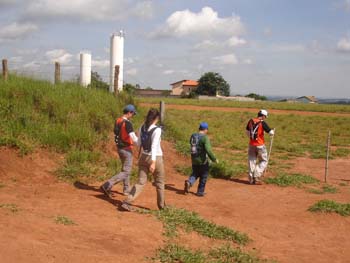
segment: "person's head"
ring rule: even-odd
[[[268,112],[266,110],[262,109],[258,112],[258,117],[262,119],[266,119],[268,116]]]
[[[199,131],[203,133],[207,133],[208,131],[208,123],[206,122],[201,122],[199,126]]]
[[[123,110],[123,112],[124,116],[128,119],[130,119],[137,113],[136,110],[135,106],[131,104],[127,105],[126,105]]]
[[[145,124],[146,128],[149,128],[152,124],[156,124],[159,120],[160,116],[160,112],[156,109],[155,108],[151,108],[148,112],[148,113],[145,119]]]

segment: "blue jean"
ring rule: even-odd
[[[198,178],[199,178],[199,182],[197,192],[197,194],[202,194],[204,193],[207,180],[209,173],[209,163],[207,163],[203,165],[192,165],[192,173],[188,180],[191,186],[193,186],[193,185],[197,179]]]

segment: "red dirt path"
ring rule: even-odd
[[[162,224],[152,216],[117,211],[115,207],[124,197],[119,194],[121,185],[115,186],[116,196],[113,200],[106,200],[98,190],[99,183],[88,185],[80,184],[72,185],[58,181],[52,173],[56,169],[59,156],[42,151],[23,158],[19,157],[13,150],[2,148],[0,152],[0,204],[16,204],[20,211],[13,213],[5,208],[0,208],[0,262],[148,262],[145,258],[154,256],[156,249],[163,245],[165,238],[162,234]],[[341,202],[350,202],[350,172],[350,160],[331,160],[330,165],[330,183],[335,185],[341,191],[336,194],[315,195],[294,187],[282,188],[270,185],[252,186],[245,184],[245,179],[233,181],[211,179],[207,185],[207,197],[199,198],[192,194],[185,196],[182,191],[185,177],[176,173],[173,164],[184,164],[189,165],[189,161],[177,154],[171,143],[163,142],[167,174],[166,199],[169,204],[195,211],[205,218],[248,234],[254,241],[245,249],[257,251],[258,255],[264,258],[276,259],[280,262],[348,262],[350,255],[350,218],[332,214],[314,214],[305,210],[316,201],[327,198]],[[135,204],[147,208],[156,209],[156,196],[154,188],[149,183]],[[298,159],[294,170],[320,177],[324,172],[317,168],[320,164],[306,159]],[[212,245],[213,241],[193,233],[182,236],[181,241],[192,247],[198,247],[200,243],[207,247]],[[54,218],[59,215],[66,216],[74,221],[77,225],[69,226],[56,224]],[[347,183],[347,186],[338,186],[339,182]]]
[[[251,112],[255,113],[260,109],[256,108],[257,109],[251,108],[243,108],[225,107],[203,106],[190,105],[170,104],[166,104],[166,109],[178,109],[183,110],[210,111],[233,112]],[[293,114],[307,116],[322,116],[345,117],[350,117],[350,113],[343,113],[321,112],[305,111],[291,110],[287,110],[269,109],[269,113],[284,114]],[[143,107],[158,107],[158,104],[150,103],[140,103],[139,105]]]

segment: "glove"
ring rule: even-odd
[[[274,130],[270,130],[269,134],[270,136],[274,136]]]

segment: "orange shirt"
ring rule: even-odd
[[[261,146],[265,144],[264,135],[264,131],[268,132],[271,130],[266,123],[262,120],[258,118],[254,118],[252,119],[254,123],[260,122],[257,132],[257,136],[256,140],[255,140],[251,138],[249,144],[255,146]],[[249,127],[249,123],[248,121],[247,128],[248,132],[249,130],[248,125]]]
[[[130,149],[130,151],[133,147],[133,142],[129,134],[129,133],[133,132],[133,127],[130,121],[121,117],[116,120],[116,125],[120,125],[122,122],[122,125],[120,131],[120,139],[125,146],[126,147],[119,147],[125,149]]]

